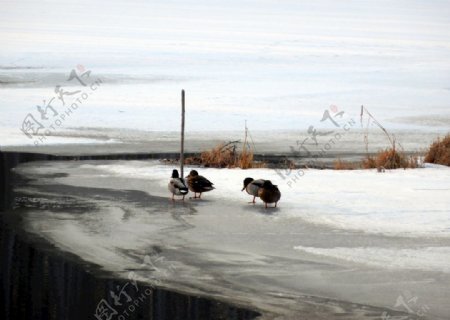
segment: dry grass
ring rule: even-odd
[[[378,167],[383,167],[386,169],[396,169],[404,167],[408,167],[406,165],[406,160],[403,155],[398,152],[394,149],[390,148],[383,151],[378,152],[376,160],[377,166]]]
[[[333,166],[335,170],[350,170],[359,169],[360,167],[360,165],[356,163],[342,160],[339,157],[338,159],[334,161],[334,166]]]
[[[222,143],[210,150],[202,152],[199,157],[190,157],[185,160],[185,164],[201,165],[206,167],[227,168],[236,168],[238,167],[243,169],[254,168],[261,168],[265,167],[265,163],[255,161],[253,152],[246,149],[240,152],[237,149],[237,142],[230,142],[226,143]]]
[[[256,163],[254,160],[254,155],[252,151],[246,149],[242,151],[238,157],[237,162],[234,167],[238,167],[242,169],[254,168],[256,167]],[[263,166],[258,166],[261,167]]]
[[[425,162],[439,164],[443,165],[450,166],[450,134],[448,134],[442,139],[439,138],[431,144],[427,153],[424,160]]]
[[[383,169],[413,168],[417,168],[419,164],[418,156],[408,156],[392,148],[380,151],[374,156],[369,156],[363,160],[362,165],[364,169],[376,168],[380,170]]]
[[[375,157],[371,156],[368,156],[367,158],[362,161],[362,168],[366,169],[377,168],[377,165]]]
[[[416,168],[421,167],[423,166],[423,162],[420,156],[419,155],[415,155],[413,156],[409,156],[407,159],[407,168]]]

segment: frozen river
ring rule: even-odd
[[[365,105],[388,130],[403,129],[432,132],[446,132],[450,125],[450,77],[450,5],[444,1],[337,1],[325,0],[315,1],[275,0],[255,1],[140,1],[77,1],[6,3],[0,13],[0,36],[4,44],[0,49],[0,137],[0,146],[34,143],[20,131],[24,119],[30,113],[46,127],[37,134],[43,134],[47,128],[53,135],[45,143],[81,142],[71,136],[82,135],[85,128],[109,129],[114,132],[99,132],[97,136],[103,141],[116,138],[118,132],[127,135],[122,129],[140,130],[150,132],[179,130],[180,89],[187,91],[187,132],[224,131],[242,131],[246,119],[250,130],[289,130],[306,132],[309,126],[320,127],[323,111],[333,105],[350,117],[358,119],[361,105]],[[50,110],[44,120],[36,108],[50,102],[57,113],[64,113],[83,91],[89,97],[58,125],[53,125],[58,117]],[[73,77],[69,80],[72,71],[84,84],[102,80],[93,90]]]
[[[299,179],[290,184],[273,170],[200,169],[199,171],[214,182],[217,189],[204,195],[203,201],[170,202],[166,184],[172,168],[153,161],[78,161],[74,162],[36,162],[22,165],[15,171],[30,180],[16,190],[22,195],[18,202],[24,207],[23,224],[26,231],[44,238],[61,250],[72,253],[89,263],[97,264],[104,270],[126,279],[131,271],[142,281],[178,291],[210,297],[260,310],[268,320],[278,315],[286,319],[297,319],[301,316],[311,319],[379,319],[384,316],[435,319],[447,319],[450,314],[448,299],[450,295],[450,228],[449,211],[450,169],[441,167],[386,172],[358,171],[306,170]],[[278,209],[265,210],[260,202],[254,206],[246,203],[250,197],[240,191],[242,180],[247,176],[269,178],[278,184],[283,194]]]
[[[410,154],[422,154],[433,140],[446,134],[450,126],[450,3],[441,0],[361,1],[236,0],[222,1],[69,0],[65,1],[4,1],[0,13],[0,151],[24,152],[23,159],[43,159],[27,153],[55,154],[75,158],[81,156],[131,154],[171,157],[179,150],[180,90],[187,90],[186,152],[197,153],[225,141],[242,140],[245,120],[251,133],[250,140],[257,156],[289,157],[304,162],[305,154],[297,154],[300,144],[329,164],[336,159],[359,160],[366,155],[365,128],[370,129],[368,152],[376,152],[391,146],[385,134],[367,117],[360,123],[361,104],[396,138],[398,149]],[[211,297],[261,311],[267,319],[276,318],[299,319],[400,319],[407,312],[409,318],[449,319],[450,269],[449,168],[432,167],[387,172],[310,170],[290,172],[268,170],[200,170],[218,187],[199,202],[169,203],[166,183],[173,168],[151,161],[61,161],[24,164],[15,171],[27,178],[17,190],[19,194],[17,215],[27,232],[48,241],[59,252],[69,253],[112,274],[115,279],[126,279],[132,271],[141,281],[176,291]],[[283,191],[279,209],[269,211],[246,203],[249,197],[240,191],[243,178],[250,175],[256,178],[271,178]],[[65,282],[54,281],[61,291],[72,293],[72,276]],[[29,288],[20,280],[12,281],[11,296],[17,298],[14,285],[20,284],[26,297]],[[5,261],[14,261],[8,246],[15,243],[11,236],[5,246]],[[10,200],[8,185],[0,184],[2,200]],[[41,278],[30,267],[18,276]],[[22,254],[33,250],[15,250],[26,266],[31,265]],[[2,179],[10,177],[9,166],[4,166]],[[53,305],[62,308],[75,306],[57,301]],[[326,118],[330,113],[348,126]],[[42,298],[44,308],[50,305]]]

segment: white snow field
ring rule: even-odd
[[[216,190],[203,194],[203,200],[170,201],[167,184],[173,168],[154,161],[80,161],[76,162],[41,162],[22,165],[16,172],[36,180],[16,191],[36,198],[43,208],[36,210],[31,209],[23,215],[26,230],[45,238],[58,247],[125,278],[131,269],[144,281],[151,282],[158,278],[159,284],[173,289],[251,305],[261,310],[294,319],[300,315],[332,319],[345,309],[346,319],[373,319],[382,317],[382,309],[357,317],[358,304],[390,310],[406,311],[403,305],[397,305],[398,299],[407,293],[412,294],[419,307],[426,307],[426,319],[447,319],[450,313],[447,302],[450,288],[450,168],[432,165],[422,169],[393,170],[378,174],[375,170],[336,171],[332,170],[305,170],[296,182],[290,184],[271,169],[226,169],[198,168],[198,172],[215,183]],[[241,191],[243,178],[249,177],[270,179],[279,186],[282,196],[278,208],[265,209],[259,198],[256,205],[248,204],[252,197]],[[145,257],[153,255],[156,249],[160,258],[157,272],[144,266]],[[312,305],[318,306],[311,311],[308,307]],[[419,315],[416,309],[411,316]]]

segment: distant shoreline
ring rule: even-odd
[[[49,153],[23,152],[0,151],[0,154],[10,154],[21,159],[20,162],[43,161],[74,161],[97,160],[160,160],[162,164],[172,165],[174,164],[178,165],[179,157],[179,153],[121,153],[99,154],[82,154],[78,155],[74,154],[53,154]],[[268,168],[277,169],[282,169],[286,168],[285,161],[289,160],[294,162],[297,168],[302,169],[306,168],[317,169],[333,169],[334,161],[338,159],[354,162],[359,162],[368,156],[372,156],[376,153],[350,153],[340,154],[330,153],[323,157],[296,157],[289,154],[262,154],[254,153],[254,159],[265,163]],[[196,156],[200,154],[189,152],[184,155],[187,157]],[[414,155],[414,152],[405,152],[405,155]]]

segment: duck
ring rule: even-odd
[[[246,191],[248,194],[253,196],[253,200],[248,203],[253,203],[253,204],[257,203],[255,201],[256,197],[259,197],[259,191],[263,186],[265,180],[261,179],[254,180],[254,179],[250,177],[246,177],[243,182],[244,186],[241,191],[247,190]]]
[[[185,195],[189,192],[185,182],[183,178],[180,178],[179,175],[178,170],[174,169],[170,180],[168,186],[169,191],[172,193],[172,201],[176,200],[175,199],[174,197],[175,195],[184,197],[181,199],[184,201]]]
[[[188,187],[191,192],[194,192],[194,199],[201,199],[201,195],[203,192],[207,192],[212,190],[215,189],[212,182],[200,175],[198,173],[196,170],[191,170],[189,174],[186,178]],[[199,195],[197,198],[197,193],[199,193]]]
[[[259,189],[258,194],[261,199],[265,204],[265,208],[267,209],[268,208],[268,204],[272,203],[276,203],[274,207],[277,207],[277,203],[280,199],[281,197],[281,193],[278,188],[277,185],[273,185],[271,181],[269,180],[265,180],[261,188]]]

